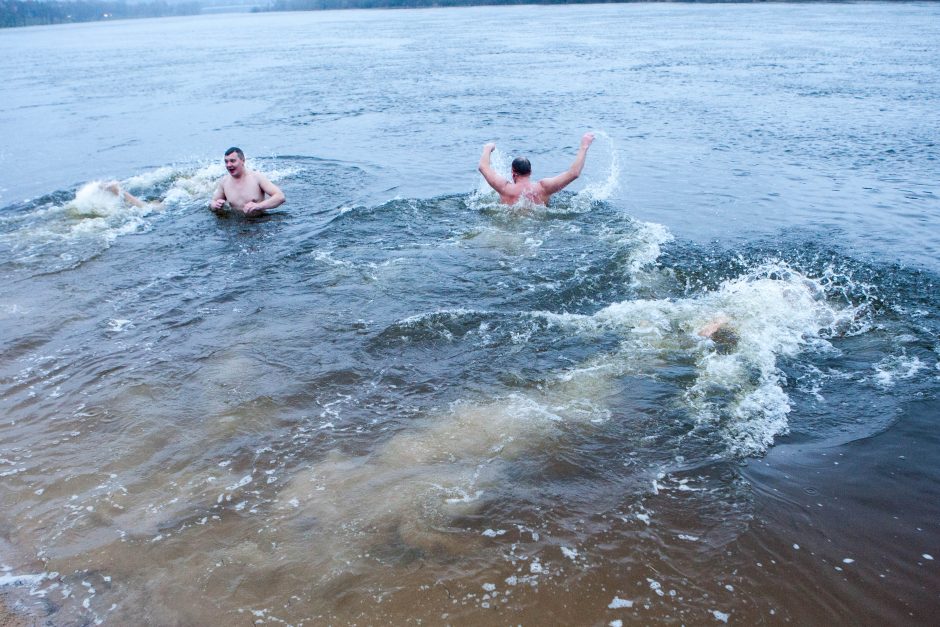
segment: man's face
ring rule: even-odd
[[[224,161],[226,169],[232,176],[237,177],[242,176],[244,169],[244,162],[237,153],[232,153],[224,156]]]

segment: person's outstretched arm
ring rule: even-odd
[[[594,139],[593,133],[587,132],[582,137],[579,150],[576,158],[569,168],[564,172],[554,177],[540,180],[540,184],[545,192],[549,195],[561,190],[580,176],[585,162],[587,151]]]
[[[137,197],[122,189],[117,181],[113,181],[106,184],[101,184],[102,188],[112,193],[122,199],[129,204],[139,208],[145,207],[146,203]]]
[[[506,179],[500,176],[493,168],[490,162],[491,158],[491,154],[495,148],[495,143],[488,143],[484,145],[478,168],[483,177],[492,188],[500,194],[504,194],[509,183]]]

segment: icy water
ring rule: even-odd
[[[416,624],[929,624],[940,608],[940,407],[937,160],[940,123],[940,6],[934,4],[654,5],[234,15],[0,31],[0,168],[0,408],[0,590],[8,608],[49,625]],[[584,130],[597,132],[583,176],[547,207],[524,212],[500,207],[475,170],[482,144],[496,140],[501,170],[515,154],[529,154],[537,177],[555,174],[569,165]],[[206,209],[227,147],[234,144],[286,192],[288,203],[262,219],[218,217]],[[97,186],[112,178],[164,208],[125,206]],[[718,321],[724,328],[710,339],[699,332]]]

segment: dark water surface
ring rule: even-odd
[[[928,624],[940,607],[940,450],[938,443],[940,205],[936,196],[940,95],[940,6],[888,3],[851,5],[640,5],[232,15],[0,31],[0,126],[6,139],[0,154],[0,404],[0,588],[8,605],[47,624],[779,624]],[[495,139],[501,170],[515,153],[530,154],[538,177],[565,169],[587,129],[597,132],[583,177],[546,208],[522,212],[498,206],[475,171],[481,145]],[[286,191],[288,204],[259,220],[216,216],[205,209],[231,143]],[[97,185],[111,178],[164,207],[126,207]],[[723,331],[710,339],[698,331],[718,321]]]

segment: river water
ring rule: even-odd
[[[937,154],[940,138],[940,5],[869,4],[619,5],[220,15],[0,31],[0,167],[0,404],[0,593],[15,612],[54,625],[403,624],[927,624],[940,608],[940,450]],[[566,169],[587,129],[597,133],[582,177],[544,209],[501,208],[475,170],[482,144],[495,140],[500,170],[518,153],[531,156],[536,178]],[[206,210],[228,146],[236,145],[287,194],[288,203],[260,220],[216,215]],[[163,206],[129,207],[98,187],[110,179]],[[708,339],[699,330],[718,321],[723,331]]]

